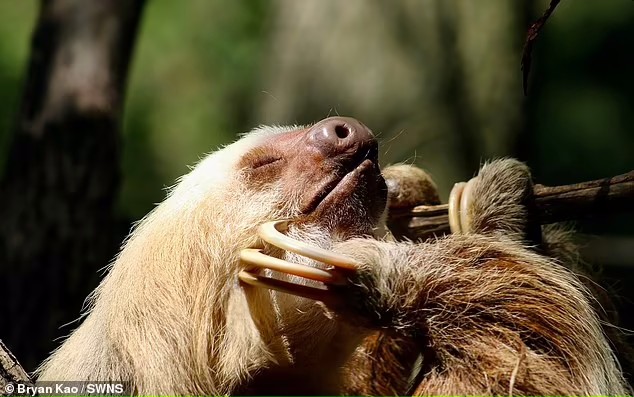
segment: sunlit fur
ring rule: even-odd
[[[141,394],[231,394],[260,369],[280,366],[309,367],[334,358],[318,356],[339,329],[339,323],[326,317],[327,313],[318,303],[254,288],[244,288],[238,284],[237,274],[242,267],[238,259],[239,250],[256,243],[255,227],[270,219],[291,218],[296,214],[297,197],[282,197],[277,187],[255,192],[244,184],[237,166],[242,154],[259,143],[262,138],[294,129],[281,127],[259,129],[204,159],[172,189],[167,198],[138,224],[112,265],[108,274],[89,299],[90,304],[83,323],[37,371],[40,380],[131,380],[134,392]],[[309,239],[323,246],[331,241],[315,230]],[[298,339],[307,342],[298,347]]]

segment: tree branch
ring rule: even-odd
[[[15,357],[4,344],[0,339],[0,395],[13,394],[7,386],[10,384],[22,383],[31,386],[33,385],[31,380],[28,375],[24,370]]]
[[[613,177],[575,184],[551,187],[538,184],[534,186],[533,196],[534,216],[540,224],[544,224],[581,219],[592,216],[614,212],[634,209],[631,204],[634,200],[634,171]],[[413,240],[424,239],[445,234],[450,232],[448,218],[448,204],[433,206],[417,206],[412,208],[389,211],[388,219],[389,229],[396,230],[398,234]]]

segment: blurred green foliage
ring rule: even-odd
[[[124,182],[122,188],[121,207],[124,212],[136,219],[148,211],[154,202],[162,201],[164,195],[159,187],[170,185],[205,153],[235,139],[236,134],[250,128],[250,121],[241,97],[254,85],[263,36],[263,15],[266,11],[263,1],[188,1],[186,6],[181,2],[166,0],[148,1],[140,32],[129,86],[124,130],[126,139],[123,158]]]
[[[231,141],[240,133],[258,124],[258,113],[254,111],[256,98],[262,99],[262,65],[270,38],[272,3],[262,0],[239,1],[205,0],[150,0],[147,4],[130,76],[124,120],[123,181],[119,208],[122,216],[137,220],[164,197],[163,187],[170,185],[205,153]],[[634,63],[634,3],[626,0],[598,1],[569,1],[561,3],[548,23],[535,48],[529,96],[525,102],[525,130],[516,148],[500,154],[517,155],[530,163],[540,183],[568,183],[613,175],[634,169],[634,80],[631,76]],[[0,0],[0,165],[3,160],[20,97],[20,86],[25,73],[30,35],[37,13],[37,2],[33,0]],[[532,19],[541,14],[548,2],[540,1],[531,3]],[[410,158],[418,148],[411,147],[406,158]],[[310,95],[298,87],[299,95]],[[521,78],[517,60],[517,79]]]
[[[25,74],[29,54],[31,33],[35,22],[37,11],[37,0],[16,1],[6,0],[0,0],[0,172],[4,167],[6,149],[9,143],[10,133],[13,127],[20,100],[21,82]]]

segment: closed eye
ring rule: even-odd
[[[252,169],[256,169],[276,163],[282,161],[282,157],[263,157],[254,162],[251,167]]]

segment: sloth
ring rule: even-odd
[[[260,127],[206,157],[171,189],[166,199],[135,227],[100,285],[89,298],[82,323],[37,370],[38,380],[75,381],[119,380],[129,382],[133,394],[146,395],[310,394],[331,395],[353,390],[345,385],[368,377],[368,336],[388,335],[414,349],[402,363],[401,379],[392,391],[403,394],[623,394],[629,391],[593,306],[591,295],[575,275],[556,261],[525,247],[526,214],[523,203],[531,175],[524,165],[514,160],[497,161],[482,169],[479,183],[472,189],[467,220],[473,232],[467,235],[454,235],[423,243],[393,241],[385,225],[388,189],[378,165],[378,144],[371,131],[355,118],[333,117],[309,126]],[[286,237],[356,263],[356,270],[335,270],[311,258],[306,249],[293,251],[262,241],[257,227],[271,220],[288,220]],[[305,269],[295,274],[253,266],[240,255],[248,248],[256,248],[268,256]],[[255,278],[275,279],[297,287],[281,292],[239,281],[245,273]],[[310,273],[323,281],[307,280],[303,275]]]

